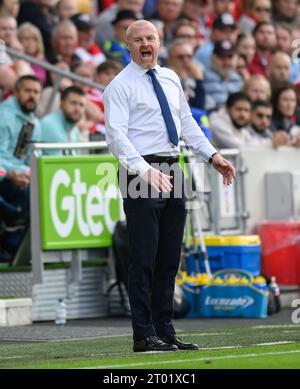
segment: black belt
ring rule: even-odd
[[[161,156],[153,154],[149,154],[151,155],[146,155],[142,156],[146,162],[151,163],[166,163],[171,164],[175,163],[179,161],[179,156]]]

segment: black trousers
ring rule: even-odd
[[[127,221],[129,240],[130,259],[128,287],[128,291],[132,316],[133,336],[136,341],[152,335],[164,336],[175,333],[173,322],[173,300],[175,280],[179,265],[184,228],[186,216],[185,199],[183,192],[183,174],[177,162],[171,171],[175,185],[168,198],[161,194],[147,198],[133,198],[129,196],[124,199],[124,209]],[[177,198],[173,189],[181,185],[181,190],[182,195]],[[127,183],[131,183],[138,176],[130,176]],[[144,158],[151,163],[151,158]]]

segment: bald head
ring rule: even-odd
[[[288,82],[290,78],[291,72],[291,59],[289,55],[283,52],[276,52],[271,58],[268,68],[268,74],[271,81],[272,82]]]
[[[58,23],[54,28],[52,32],[52,39],[55,40],[55,39],[66,31],[67,31],[73,34],[77,39],[78,34],[77,29],[75,25],[71,20],[67,19]]]
[[[159,47],[160,43],[158,33],[156,28],[153,24],[148,21],[144,20],[138,20],[131,24],[127,30],[126,38],[127,40],[127,45],[131,55],[132,60],[139,65],[146,69],[152,68],[156,65],[157,61]]]
[[[74,24],[69,20],[65,20],[57,24],[53,31],[52,36],[52,44],[57,54],[61,55],[64,59],[67,58],[71,58],[75,51],[78,40],[78,35],[77,30]]]
[[[156,27],[151,22],[144,20],[138,20],[134,22],[127,28],[126,35],[127,42],[133,34],[135,34],[139,32],[139,30],[143,30],[148,27],[149,30],[152,29],[154,34],[156,33],[158,36],[158,33]]]

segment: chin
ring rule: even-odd
[[[36,105],[32,106],[25,106],[23,107],[23,111],[27,113],[31,113],[35,111],[36,109]]]
[[[153,65],[149,63],[145,63],[141,62],[140,64],[143,68],[148,69],[150,69],[152,66]]]

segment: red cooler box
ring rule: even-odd
[[[276,279],[279,284],[288,285],[300,285],[300,221],[288,221],[284,222],[270,221],[261,222],[259,229],[259,234],[261,239],[262,251],[262,268],[264,273],[269,276],[276,275]]]

